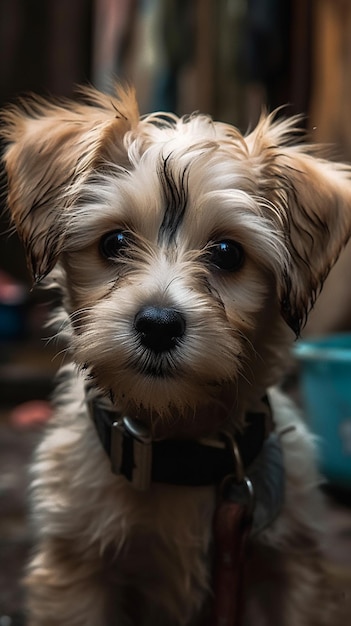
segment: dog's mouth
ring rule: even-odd
[[[152,379],[172,379],[180,376],[180,373],[175,366],[174,356],[170,355],[157,355],[145,352],[140,359],[140,357],[134,359],[131,363],[131,368],[143,377],[148,377]]]

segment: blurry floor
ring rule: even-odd
[[[38,439],[39,433],[32,429],[18,432],[8,424],[7,413],[1,412],[0,417],[0,506],[1,513],[0,520],[0,626],[22,626],[21,613],[23,605],[23,597],[20,582],[22,574],[23,565],[27,558],[30,547],[30,534],[28,522],[27,499],[26,491],[27,483],[27,467],[33,447]],[[5,620],[3,616],[9,616],[11,620]]]
[[[28,509],[27,487],[28,483],[28,467],[33,450],[40,438],[42,426],[39,418],[43,418],[49,407],[47,400],[52,390],[54,373],[59,365],[53,357],[55,353],[53,347],[44,347],[44,342],[39,340],[32,342],[4,343],[0,344],[0,626],[23,626],[23,595],[21,585],[23,566],[27,560],[31,544],[31,536]],[[23,415],[31,416],[30,423],[25,422]],[[25,407],[25,411],[17,412],[15,407]]]
[[[13,407],[28,400],[45,399],[51,390],[53,372],[57,367],[51,360],[51,354],[41,346],[28,349],[18,345],[5,360],[3,351],[0,366],[0,558],[0,626],[24,626],[23,613],[23,595],[20,583],[24,564],[29,554],[31,540],[26,491],[27,487],[27,467],[34,447],[40,437],[41,427],[40,421],[27,423],[17,417],[13,418]],[[328,492],[326,562],[334,582],[335,594],[340,604],[340,617],[337,623],[329,626],[338,626],[350,622],[351,614],[351,489],[349,493],[337,493],[333,491]]]
[[[343,624],[351,623],[351,493],[340,493],[340,491],[331,489],[327,495],[327,518],[326,522],[327,534],[325,549],[326,559],[326,564],[335,592],[335,596],[340,607],[340,614],[337,622],[331,626],[340,626]]]

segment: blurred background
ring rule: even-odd
[[[314,141],[333,144],[336,158],[351,160],[351,0],[0,0],[0,107],[29,92],[52,96],[75,97],[76,84],[92,84],[108,93],[115,77],[136,84],[141,113],[157,110],[168,110],[181,114],[199,110],[236,125],[243,131],[256,123],[263,106],[270,110],[285,104],[287,114],[303,113],[305,126]],[[61,362],[58,346],[46,341],[50,332],[42,329],[54,297],[38,290],[32,292],[21,246],[11,231],[6,212],[2,211],[0,221],[0,626],[20,626],[24,624],[21,573],[31,542],[26,499],[27,467],[33,448],[51,411],[50,402],[54,374]],[[343,413],[338,433],[345,468],[328,477],[333,488],[329,497],[327,559],[345,615],[349,614],[351,578],[351,399]],[[351,249],[349,245],[332,272],[305,332],[305,338],[351,331]],[[300,401],[300,368],[293,364],[286,387]]]

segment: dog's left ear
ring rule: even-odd
[[[287,258],[278,281],[278,294],[280,299],[282,315],[288,324],[298,336],[310,310],[323,285],[324,281],[351,233],[351,168],[347,165],[328,161],[316,157],[316,148],[306,146],[296,145],[296,119],[274,122],[271,115],[261,119],[256,129],[246,138],[252,163],[256,171],[261,197],[265,199],[265,210],[284,240],[287,251]]]
[[[66,217],[83,184],[92,173],[104,167],[105,162],[122,163],[127,159],[123,143],[123,134],[138,123],[139,115],[134,93],[132,89],[118,89],[115,97],[100,94],[91,88],[84,91],[86,103],[61,102],[53,104],[37,98],[28,99],[18,106],[9,107],[2,115],[2,127],[0,133],[6,144],[4,159],[8,182],[8,206],[19,235],[25,246],[28,264],[33,279],[37,282],[53,268],[60,252],[64,236]]]

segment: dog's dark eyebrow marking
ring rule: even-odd
[[[185,167],[179,176],[179,180],[175,180],[172,170],[172,153],[163,160],[159,170],[160,179],[164,196],[165,207],[164,216],[159,231],[159,240],[166,240],[168,243],[172,241],[179,227],[183,220],[187,205],[188,197],[188,167]]]

